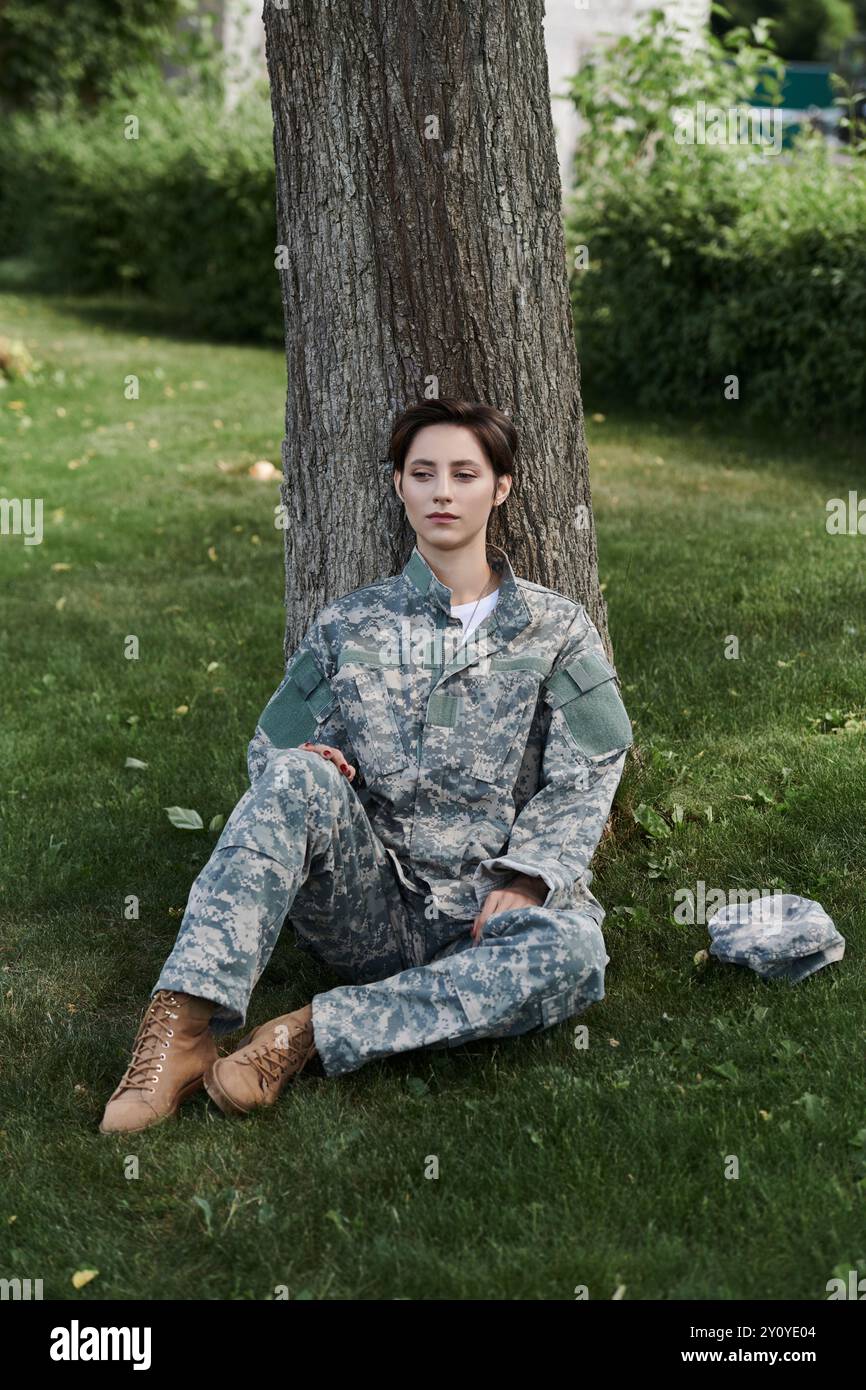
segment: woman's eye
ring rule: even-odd
[[[433,476],[429,472],[413,471],[411,476],[415,479],[422,481],[428,480]],[[458,472],[454,477],[468,481],[474,481],[477,475],[467,472]]]

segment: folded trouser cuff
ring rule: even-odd
[[[182,974],[164,973],[159,978],[151,993],[151,999],[157,991],[165,989],[192,995],[212,1001],[218,1005],[211,1016],[209,1023],[211,1032],[217,1036],[233,1032],[244,1026],[246,1019],[246,1007],[240,1007],[241,1001],[234,999],[211,978],[187,973]]]

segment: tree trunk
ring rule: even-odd
[[[521,439],[520,457],[509,502],[490,519],[489,538],[506,550],[516,573],[582,601],[607,642],[606,605],[598,587],[596,542],[561,214],[561,196],[543,32],[544,0],[477,0],[471,5],[314,3],[308,0],[265,0],[266,49],[274,122],[279,244],[288,248],[282,272],[288,382],[282,499],[286,505],[287,655],[329,599],[400,570],[414,542],[385,461],[390,428],[398,411],[430,394],[494,403],[511,414]]]

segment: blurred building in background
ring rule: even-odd
[[[228,105],[233,105],[241,91],[249,82],[258,78],[267,78],[263,16],[263,0],[219,0],[218,8],[221,16],[221,30],[223,47],[230,64],[231,73],[228,90]]]
[[[568,77],[575,72],[592,49],[633,31],[639,18],[652,8],[662,9],[696,41],[708,26],[711,0],[670,0],[669,4],[655,0],[546,0],[544,25],[557,151],[564,192],[570,191],[572,156],[580,120],[565,92]],[[231,105],[246,84],[257,77],[266,77],[265,42],[261,0],[219,0],[215,7],[219,11],[223,46],[233,66],[228,98]]]
[[[644,13],[654,9],[663,10],[672,24],[681,27],[695,43],[708,28],[710,14],[710,0],[673,0],[669,3],[661,3],[657,0],[545,0],[545,35],[556,142],[564,195],[573,188],[572,157],[581,119],[566,92],[568,77],[576,72],[592,50],[633,32]]]

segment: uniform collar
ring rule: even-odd
[[[487,621],[507,640],[523,629],[531,619],[531,613],[520,590],[506,551],[488,541],[486,545],[487,560],[499,578],[499,598]],[[402,572],[403,578],[413,594],[451,615],[452,591],[435,575],[416,544]]]

